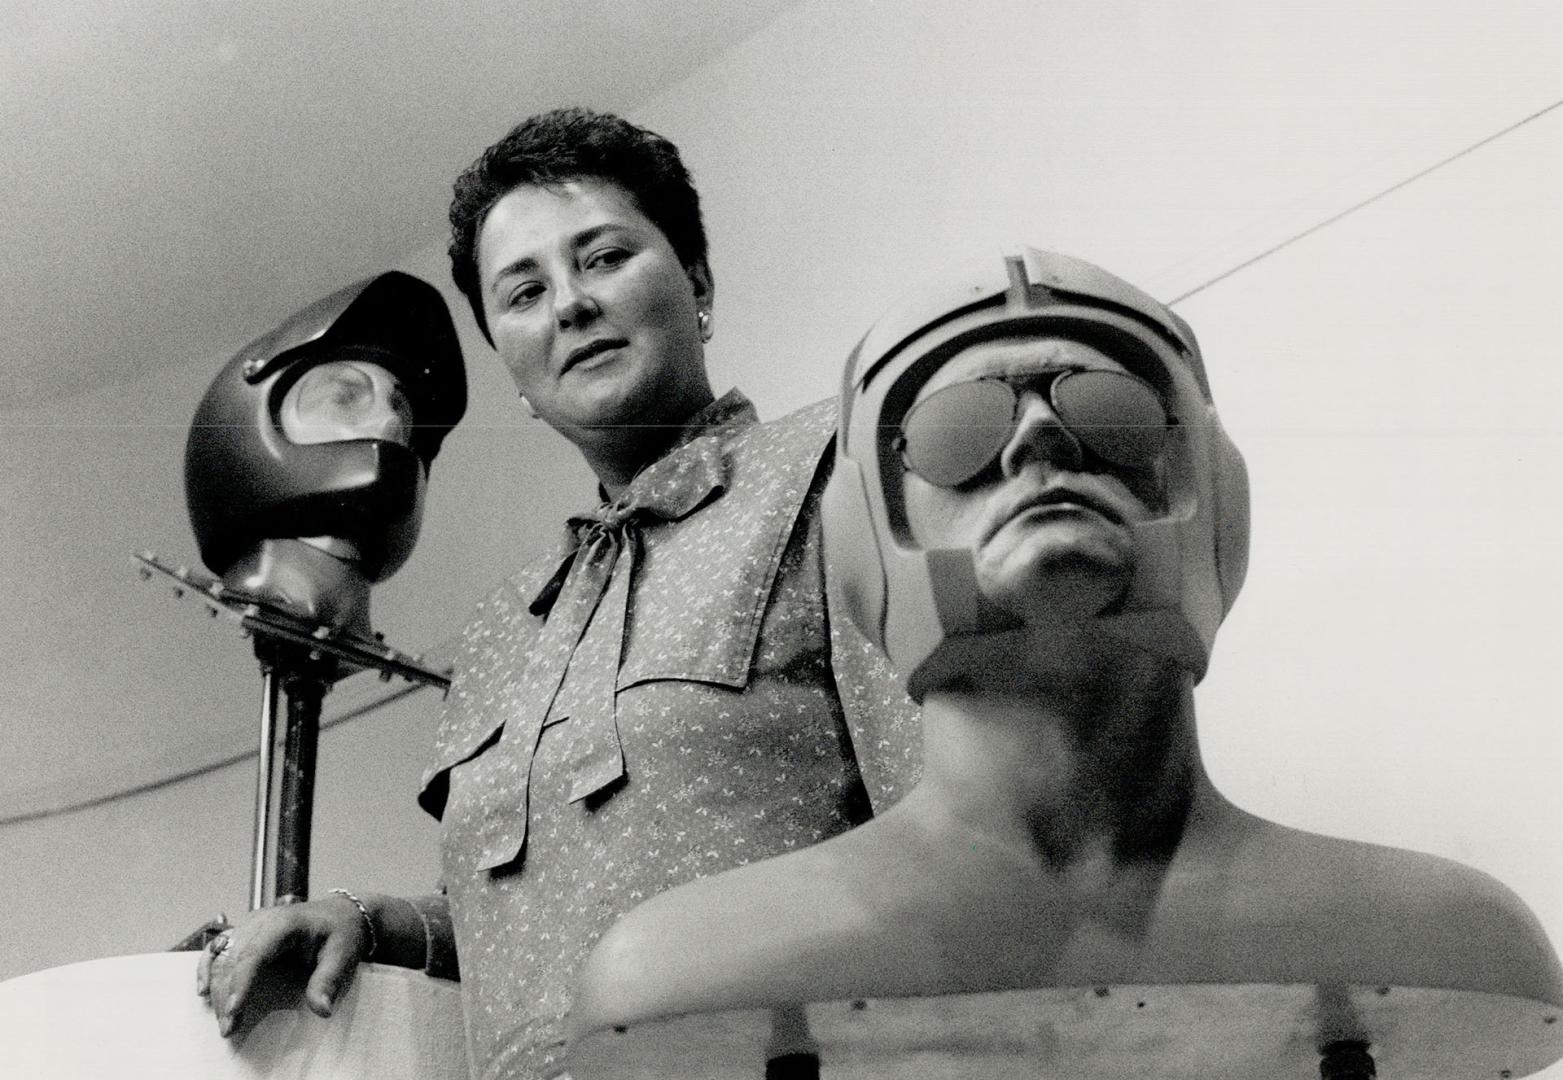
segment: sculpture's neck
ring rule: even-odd
[[[1198,755],[1190,678],[1175,669],[1124,655],[1116,664],[1064,667],[1042,674],[1016,671],[999,692],[987,678],[982,693],[952,688],[929,693],[924,703],[924,773],[918,799],[925,811],[945,816],[998,843],[1025,848],[1057,870],[1092,861],[1114,866],[1145,861],[1168,862],[1177,846],[1196,796],[1209,789]]]
[[[370,582],[363,573],[352,544],[332,538],[264,539],[223,575],[225,585],[298,618],[367,636],[371,633],[369,618]]]

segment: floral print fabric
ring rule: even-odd
[[[617,503],[578,520],[554,554],[513,578],[484,602],[467,630],[421,801],[444,821],[443,862],[461,969],[474,1070],[484,1078],[544,1076],[558,1062],[572,978],[589,951],[617,914],[676,884],[824,839],[869,817],[871,800],[858,760],[873,780],[872,802],[882,806],[911,785],[918,729],[915,711],[870,646],[829,620],[817,511],[835,413],[825,402],[765,425],[735,392],[707,407],[668,454],[637,477]],[[592,609],[549,703],[539,709],[536,647],[555,611]],[[577,571],[586,521],[626,520],[619,511],[632,504],[668,511],[637,516],[604,580]],[[582,761],[614,763],[606,783],[595,770],[583,785]],[[495,858],[496,820],[512,855]],[[628,598],[621,609],[608,602],[616,584]],[[572,594],[578,587],[597,591],[587,602]]]

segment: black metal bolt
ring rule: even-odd
[[[1369,1080],[1376,1076],[1376,1066],[1365,1041],[1344,1040],[1326,1045],[1321,1052],[1320,1070],[1321,1080]]]
[[[813,1053],[789,1053],[767,1060],[765,1072],[765,1080],[819,1080],[820,1074],[819,1057]]]

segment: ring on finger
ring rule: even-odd
[[[206,947],[213,960],[222,954],[231,944],[231,936],[225,931],[215,936],[208,942]]]

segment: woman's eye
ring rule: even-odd
[[[528,282],[512,290],[507,299],[507,306],[514,307],[526,306],[538,299],[543,293],[543,287],[538,282]]]
[[[592,253],[587,259],[585,264],[588,268],[599,269],[612,269],[624,263],[630,256],[630,252],[624,249],[616,248],[609,248]]]

